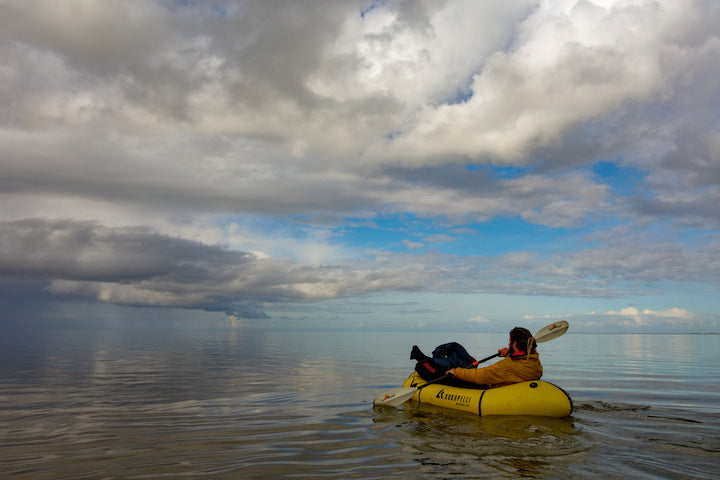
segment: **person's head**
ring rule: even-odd
[[[519,352],[525,352],[527,355],[536,353],[536,342],[530,331],[521,327],[516,327],[510,331],[510,345],[514,347]]]

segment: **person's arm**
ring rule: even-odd
[[[513,361],[508,358],[489,366],[475,369],[454,368],[446,372],[459,379],[483,385],[491,385],[508,382],[506,361]]]
[[[485,385],[494,385],[519,382],[531,380],[536,380],[542,377],[543,370],[537,354],[535,354],[529,359],[513,359],[510,357],[506,357],[492,365],[483,368],[473,369],[454,368],[452,374],[458,379]]]

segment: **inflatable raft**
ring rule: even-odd
[[[461,388],[440,384],[431,384],[416,391],[412,398],[416,402],[469,412],[480,416],[499,415],[520,415],[558,417],[565,417],[570,415],[573,409],[572,401],[569,395],[562,389],[551,383],[537,380],[488,389]],[[427,383],[415,372],[404,382],[403,387],[419,387]]]

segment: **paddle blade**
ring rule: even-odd
[[[534,336],[536,343],[542,343],[556,338],[564,334],[568,330],[569,326],[568,321],[559,321],[544,327],[535,334]]]
[[[377,397],[372,403],[375,405],[398,406],[411,398],[418,388],[414,387],[402,387],[404,388],[399,388]]]

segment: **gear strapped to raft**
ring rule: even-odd
[[[434,349],[432,353],[432,358],[427,357],[418,350],[416,351],[425,359],[417,358],[418,362],[415,367],[415,369],[421,377],[427,381],[431,381],[444,375],[447,370],[458,367],[463,368],[473,368],[476,359],[469,354],[463,346],[456,342],[450,342],[439,346]]]

